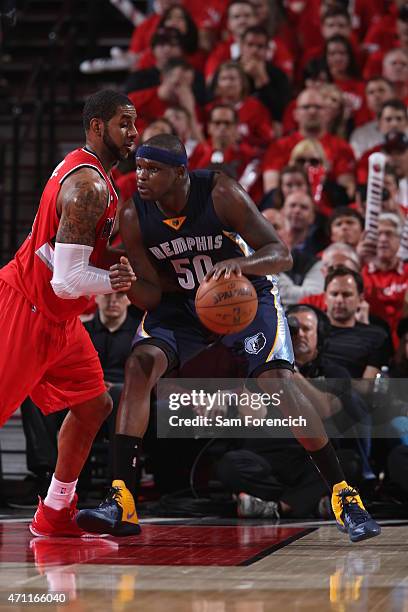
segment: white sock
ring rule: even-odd
[[[62,482],[55,478],[55,474],[54,474],[45,499],[44,500],[44,504],[56,510],[60,510],[69,506],[74,497],[77,480],[68,483]]]

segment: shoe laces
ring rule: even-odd
[[[354,524],[358,525],[366,521],[368,514],[366,510],[360,506],[358,495],[358,491],[351,488],[347,488],[340,491],[337,495],[340,499],[344,511],[347,505],[347,512]]]
[[[115,487],[111,486],[104,500],[101,505],[108,504],[114,501],[118,502],[121,498],[121,490],[119,487]]]

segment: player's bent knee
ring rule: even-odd
[[[165,357],[161,350],[152,346],[139,347],[141,348],[136,347],[132,353],[128,358],[126,364],[126,378],[130,377],[132,381],[137,384],[138,383],[145,385],[150,383],[154,385],[157,380],[162,374],[166,366]]]
[[[83,427],[86,427],[89,431],[93,431],[99,429],[100,425],[104,422],[111,412],[113,407],[112,397],[105,391],[104,393],[82,404],[71,407],[71,412],[74,416],[77,419],[81,422]]]

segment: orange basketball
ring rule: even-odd
[[[252,322],[256,315],[258,304],[257,292],[251,282],[244,276],[233,275],[228,279],[222,277],[217,280],[211,279],[201,283],[196,295],[195,302],[196,312],[202,324],[210,330],[221,335],[236,333],[244,329]]]

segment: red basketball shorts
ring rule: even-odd
[[[101,395],[106,390],[103,379],[103,374],[97,353],[85,328],[77,317],[63,322],[54,322],[44,316],[19,292],[0,280],[0,428],[28,395],[44,414],[46,414],[74,406]]]

